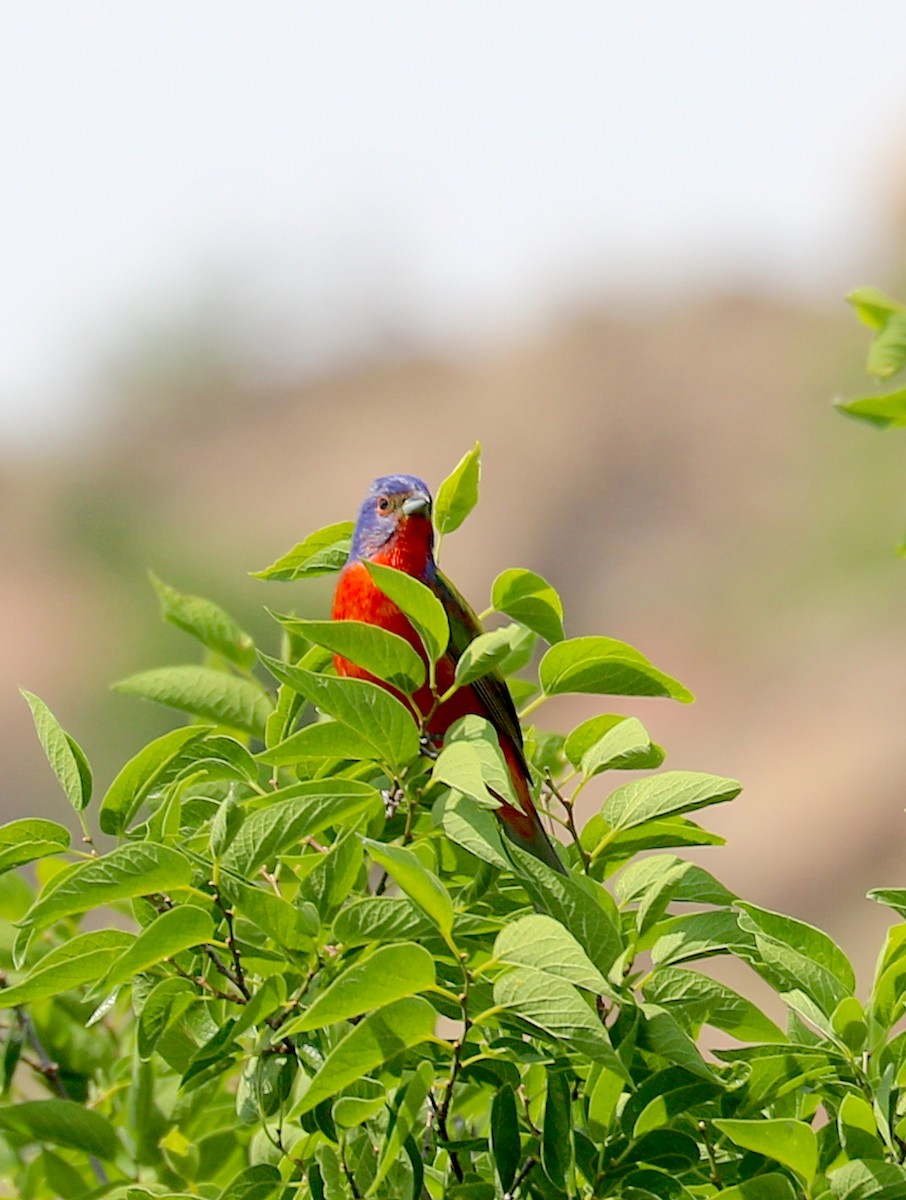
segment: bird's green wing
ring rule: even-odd
[[[495,669],[467,686],[472,688],[486,710],[488,718],[497,729],[505,733],[515,748],[529,779],[530,773],[523,754],[523,743],[521,729],[513,700],[502,674]],[[438,570],[430,585],[444,606],[450,624],[450,640],[448,652],[454,664],[458,661],[467,646],[482,630],[481,624],[471,607],[449,580]]]

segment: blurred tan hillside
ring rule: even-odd
[[[39,810],[60,817],[66,805],[42,757],[17,685],[38,692],[86,748],[102,791],[125,756],[178,718],[107,690],[110,681],[146,667],[195,658],[192,641],[160,624],[145,570],[220,601],[271,649],[277,640],[261,606],[316,612],[327,606],[331,582],[269,586],[248,578],[312,529],[353,515],[372,476],[411,470],[435,486],[476,438],[484,445],[482,503],[463,528],[444,544],[444,566],[480,610],[496,572],[511,564],[536,568],[562,591],[570,634],[598,632],[629,640],[697,693],[695,706],[585,698],[551,703],[540,719],[558,728],[610,707],[640,715],[675,767],[735,775],[746,785],[738,803],[706,813],[704,823],[730,837],[730,848],[704,856],[713,871],[748,898],[813,920],[837,935],[864,971],[887,917],[861,897],[870,885],[906,884],[906,744],[906,567],[892,552],[906,525],[898,435],[881,436],[831,412],[831,395],[866,387],[861,365],[866,339],[845,307],[826,314],[741,295],[623,315],[606,309],[578,313],[539,334],[454,360],[393,356],[293,386],[258,384],[220,362],[155,379],[121,377],[123,406],[85,452],[0,466],[3,655],[0,661],[0,708],[4,730],[3,818]]]

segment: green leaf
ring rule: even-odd
[[[306,912],[268,889],[259,887],[224,872],[220,878],[220,888],[228,903],[281,946],[290,950],[305,950],[312,948],[312,938],[317,933],[318,925]]]
[[[335,719],[317,721],[304,727],[280,742],[256,756],[257,761],[276,766],[285,766],[337,759],[369,760],[377,758],[377,751],[374,744],[355,730]]]
[[[494,1092],[491,1109],[490,1130],[490,1147],[499,1183],[504,1193],[509,1192],[516,1177],[522,1158],[519,1123],[513,1085],[506,1083]]]
[[[91,773],[84,753],[75,741],[66,733],[45,703],[29,691],[19,689],[29,706],[39,739],[49,762],[71,805],[77,812],[81,812],[90,801],[92,790]]]
[[[814,1131],[804,1122],[788,1119],[759,1118],[755,1120],[741,1120],[735,1119],[715,1120],[714,1125],[737,1146],[755,1152],[780,1163],[790,1169],[810,1187],[817,1171],[818,1155],[818,1144]]]
[[[547,1087],[541,1145],[541,1162],[545,1174],[554,1186],[562,1189],[566,1187],[573,1158],[573,1147],[570,1086],[565,1073],[547,1070]]]
[[[872,1161],[855,1161],[842,1166],[828,1173],[828,1181],[834,1200],[900,1200],[906,1193],[906,1168],[897,1164]]]
[[[785,1176],[778,1173],[772,1173],[767,1175],[757,1176],[737,1185],[723,1189],[719,1193],[721,1200],[796,1200],[796,1194],[790,1180]]]
[[[601,885],[585,877],[561,875],[516,845],[507,848],[517,867],[519,878],[530,897],[542,910],[568,930],[601,972],[608,971],[623,950],[619,919],[613,900]]]
[[[379,1189],[415,1127],[423,1122],[423,1110],[434,1079],[434,1069],[431,1061],[422,1061],[403,1091],[401,1098],[396,1105],[378,1165],[376,1174],[365,1196],[379,1195]]]
[[[55,996],[101,978],[111,964],[134,939],[134,935],[118,930],[104,930],[78,934],[53,949],[36,964],[24,979],[12,986],[0,990],[0,1008],[8,1008],[30,1003],[48,996]]]
[[[145,997],[138,1015],[136,1038],[138,1054],[144,1060],[148,1060],[167,1029],[197,1001],[197,987],[192,981],[177,977],[169,976],[156,983]],[[242,1010],[244,1015],[249,1005]]]
[[[0,873],[47,856],[59,853],[69,847],[71,839],[68,830],[54,822],[38,818],[25,818],[0,825]]]
[[[70,1100],[51,1099],[20,1102],[12,1106],[0,1108],[0,1127],[35,1142],[47,1142],[87,1153],[108,1161],[114,1159],[121,1149],[116,1132],[109,1120],[100,1113]]]
[[[886,379],[899,372],[906,364],[906,312],[891,313],[881,330],[876,335],[870,347],[867,362],[867,372],[877,378]]]
[[[640,1046],[699,1078],[710,1081],[715,1079],[713,1072],[705,1063],[694,1042],[670,1013],[657,1005],[644,1004],[640,1006],[643,1019],[640,1027],[638,1041]]]
[[[241,876],[247,878],[290,846],[297,846],[303,838],[315,836],[327,827],[348,825],[368,811],[377,811],[381,806],[380,795],[374,787],[361,781],[340,778],[308,781],[293,785],[272,794],[267,805],[247,812],[245,819],[224,857],[224,866]]]
[[[289,552],[261,571],[251,573],[253,577],[265,580],[292,581],[296,579],[317,576],[340,570],[349,555],[354,524],[348,520],[325,527],[309,535]]]
[[[496,610],[504,613],[527,627],[551,644],[560,642],[564,639],[562,602],[556,590],[540,574],[521,568],[511,568],[499,574],[492,585],[491,602]]]
[[[435,529],[442,536],[454,531],[460,526],[478,502],[479,494],[481,444],[476,442],[471,450],[466,453],[449,476],[445,478],[438,489],[433,512]]]
[[[891,908],[899,914],[902,918],[906,919],[906,889],[896,888],[877,888],[870,890],[867,894],[867,898]]]
[[[828,935],[807,923],[748,904],[740,903],[742,914],[739,919],[740,930],[754,934],[757,955],[750,964],[784,995],[800,990],[816,1004],[823,1015],[829,1018],[843,998],[852,994],[855,988],[855,978],[853,968],[844,954]]]
[[[692,694],[679,682],[658,670],[639,652],[625,643],[607,637],[579,637],[559,642],[546,652],[539,667],[539,680],[544,693],[550,696],[567,693],[586,693],[669,697],[687,703],[693,700]]]
[[[637,1138],[652,1130],[665,1127],[677,1117],[719,1095],[723,1089],[721,1084],[715,1080],[706,1080],[673,1065],[648,1077],[632,1101],[640,1110],[631,1127],[632,1137]],[[624,1111],[623,1122],[628,1123],[629,1109]],[[653,1098],[649,1098],[649,1089],[655,1092]]]
[[[730,1034],[741,1041],[785,1042],[787,1038],[777,1026],[750,1001],[734,991],[725,984],[692,970],[662,966],[655,970],[643,988],[646,999],[671,1012],[684,1026],[707,1024]]]
[[[301,1115],[347,1087],[399,1053],[421,1042],[433,1039],[436,1014],[431,1004],[422,997],[414,996],[399,1000],[372,1013],[354,1027],[330,1052],[290,1117]]]
[[[447,794],[435,804],[433,812],[435,822],[439,823],[447,837],[480,859],[500,869],[509,870],[512,865],[504,847],[497,822],[488,809],[472,800],[468,796],[457,794]]]
[[[906,425],[906,387],[892,392],[868,395],[847,400],[837,400],[834,405],[846,415],[862,420],[881,428],[898,427]]]
[[[426,675],[424,661],[411,644],[399,635],[372,624],[353,620],[309,620],[272,614],[286,630],[347,659],[407,694],[412,694],[424,684]]]
[[[431,661],[437,661],[446,651],[450,638],[448,618],[442,602],[429,587],[409,574],[391,567],[364,560],[363,564],[376,585],[389,599],[393,601],[416,630]]]
[[[547,915],[531,914],[508,924],[497,937],[492,951],[494,959],[514,965],[527,966],[562,978],[579,987],[598,995],[611,993],[611,988],[579,943],[560,922]]]
[[[158,782],[178,756],[193,743],[204,738],[210,729],[203,727],[186,727],[173,730],[152,741],[127,762],[114,779],[102,802],[99,814],[100,829],[111,835],[120,834],[128,825],[144,799],[153,793]]]
[[[114,690],[152,701],[228,727],[245,731],[263,740],[266,721],[273,708],[271,700],[258,683],[207,667],[190,665],[148,670],[132,676],[113,685]]]
[[[362,838],[362,842],[372,860],[383,867],[399,886],[436,924],[445,940],[449,941],[452,932],[453,916],[453,905],[447,890],[441,881],[423,865],[415,853],[407,848],[377,842],[369,838]]]
[[[253,667],[256,661],[254,642],[224,610],[205,598],[180,592],[162,581],[154,573],[149,571],[149,577],[157,595],[161,608],[161,615],[167,621],[195,638],[208,648],[247,671]]]
[[[193,904],[180,904],[156,917],[110,967],[102,985],[109,991],[130,980],[140,973],[180,952],[210,941],[214,932],[214,923],[208,912]]]
[[[904,312],[904,306],[873,287],[865,287],[856,290],[847,295],[846,300],[854,309],[859,319],[870,328],[881,329],[885,326],[892,315]]]
[[[587,779],[607,769],[637,770],[657,768],[663,762],[664,752],[659,746],[653,745],[641,722],[636,719],[603,713],[584,722],[570,733],[564,744],[564,752],[573,766],[582,771],[583,778]]]
[[[344,946],[354,946],[377,942],[395,942],[426,937],[434,932],[435,924],[427,917],[422,909],[406,898],[378,896],[353,900],[351,904],[341,910],[334,922],[334,938]]]
[[[514,795],[512,780],[492,726],[484,718],[470,715],[456,723],[468,722],[474,729],[475,736],[457,738],[455,731],[450,734],[432,769],[432,783],[446,785],[456,792],[468,797],[484,809],[496,809],[500,802],[490,793],[489,788],[513,805],[519,804]]]
[[[622,870],[616,880],[615,890],[621,905],[641,901],[655,889],[659,888],[663,879],[675,872],[679,873],[670,885],[670,900],[681,902],[727,906],[734,903],[737,897],[703,868],[673,855],[658,854],[634,861]]]
[[[844,1096],[837,1114],[837,1124],[842,1146],[849,1159],[874,1159],[883,1160],[885,1156],[885,1147],[879,1135],[872,1105],[863,1097],[851,1092]]]
[[[516,967],[508,970],[495,981],[493,991],[495,1004],[514,1011],[525,1020],[563,1042],[567,1048],[585,1055],[627,1078],[625,1069],[613,1048],[603,1025],[575,987],[563,979],[531,967]]]
[[[624,784],[610,795],[602,807],[601,815],[613,831],[625,830],[655,819],[674,814],[683,814],[711,805],[729,801],[739,794],[742,786],[737,781],[699,773],[680,771],[669,771]]]
[[[741,931],[736,913],[727,910],[693,913],[669,919],[658,925],[653,932],[657,936],[651,947],[651,957],[655,965],[669,965],[709,957],[717,954],[734,953],[748,961],[754,949],[754,938],[750,932]]]
[[[508,625],[476,636],[465,648],[456,664],[454,686],[462,687],[480,678],[497,669],[504,660],[512,653],[516,639],[521,637],[522,627],[518,625]]]
[[[38,930],[63,917],[98,908],[116,901],[186,887],[192,878],[193,868],[189,860],[176,850],[149,842],[121,846],[104,856],[77,864],[65,873],[61,882],[59,876],[52,880],[19,923],[24,928]]]
[[[427,950],[413,941],[380,947],[369,957],[356,963],[345,971],[326,988],[300,1016],[281,1027],[281,1035],[288,1036],[343,1021],[373,1009],[382,1008],[397,1000],[432,988],[435,983],[434,960]]]
[[[352,729],[372,745],[376,760],[388,765],[394,773],[399,773],[419,753],[419,732],[412,711],[383,687],[366,680],[325,676],[285,664],[266,655],[260,655],[262,662],[277,679],[293,688],[321,710]]]

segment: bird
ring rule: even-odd
[[[449,644],[436,665],[436,693],[442,696],[454,682],[456,664],[467,645],[483,631],[476,614],[435,563],[431,494],[426,484],[415,475],[399,474],[375,478],[362,503],[353,532],[350,551],[337,583],[332,608],[332,620],[356,620],[382,627],[406,639],[428,664],[418,633],[399,608],[379,588],[363,564],[367,561],[401,570],[424,584],[442,601],[450,626]],[[531,795],[531,777],[515,706],[502,674],[496,669],[457,690],[439,706],[427,683],[414,693],[413,702],[426,720],[426,734],[438,742],[457,719],[472,713],[488,720],[494,728],[512,780],[519,808],[495,793],[500,805],[496,812],[509,839],[561,874],[567,873],[542,824]],[[371,680],[399,697],[398,690],[338,653],[333,659],[339,676]]]

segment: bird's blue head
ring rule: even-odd
[[[373,482],[361,506],[353,535],[349,561],[378,557],[383,549],[397,540],[414,540],[424,546],[429,557],[433,543],[433,528],[431,522],[432,498],[427,486],[422,480],[412,475],[398,474],[380,477]]]

